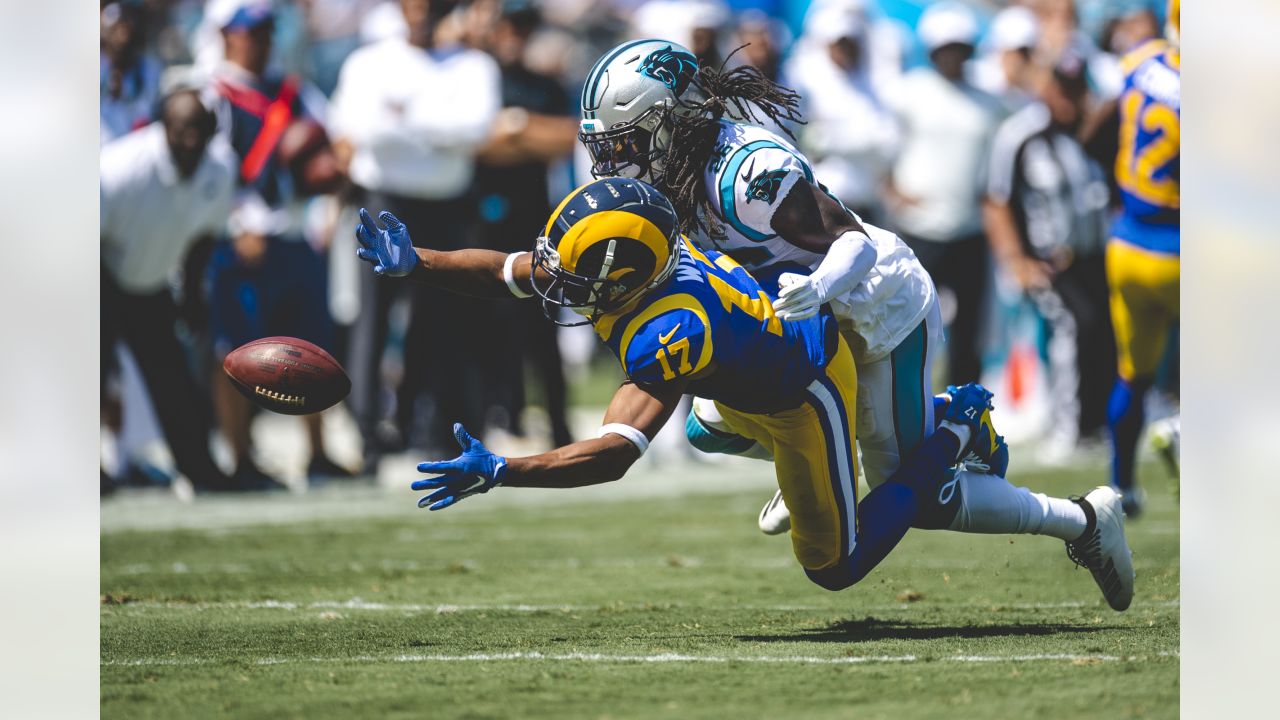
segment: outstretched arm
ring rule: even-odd
[[[647,387],[628,382],[622,385],[615,394],[605,414],[601,437],[580,441],[537,456],[511,459],[510,475],[504,484],[515,487],[567,488],[597,484],[621,479],[673,413],[683,393],[683,384],[673,387]],[[628,430],[639,431],[638,436]]]
[[[357,249],[357,256],[372,265],[375,274],[393,277],[409,277],[461,294],[484,297],[508,297],[512,294],[531,296],[530,274],[532,269],[531,253],[518,253],[513,256],[495,251],[476,249],[441,251],[415,247],[411,241],[407,227],[388,211],[378,214],[382,227],[362,207],[356,233],[360,245]]]
[[[674,382],[658,387],[641,386],[628,382],[618,389],[606,413],[600,437],[574,443],[540,455],[508,459],[494,454],[469,435],[461,425],[455,425],[455,435],[464,451],[462,455],[450,461],[420,463],[417,470],[440,475],[413,483],[412,489],[435,491],[419,500],[419,507],[429,506],[431,510],[443,509],[471,495],[485,492],[500,485],[519,487],[566,488],[599,484],[620,479],[641,455],[674,411],[684,390],[684,383]]]
[[[809,277],[786,273],[779,277],[781,288],[773,309],[785,320],[800,320],[812,316],[823,304],[852,290],[876,264],[877,252],[865,230],[858,220],[820,187],[804,179],[796,181],[775,212],[771,226],[784,240],[802,249],[826,256]]]

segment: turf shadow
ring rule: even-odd
[[[804,629],[798,632],[733,636],[738,640],[753,642],[829,642],[852,643],[896,639],[923,639],[1051,636],[1066,633],[1090,633],[1112,629],[1103,626],[1061,623],[1003,623],[977,626],[969,625],[950,626],[946,625],[920,624],[868,617],[863,619],[841,620],[822,627]]]

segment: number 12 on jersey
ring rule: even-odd
[[[1116,166],[1117,183],[1125,190],[1145,202],[1161,207],[1177,208],[1180,204],[1178,180],[1170,175],[1169,165],[1179,154],[1179,118],[1176,112],[1164,104],[1149,100],[1139,90],[1128,90],[1121,99],[1121,123],[1120,150]]]

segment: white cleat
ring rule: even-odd
[[[1132,553],[1125,538],[1124,527],[1125,512],[1122,507],[1120,494],[1109,486],[1099,486],[1081,498],[1072,498],[1080,505],[1088,521],[1087,529],[1079,539],[1066,543],[1068,556],[1077,564],[1089,570],[1111,608],[1117,611],[1127,610],[1133,598],[1135,573],[1132,562]]]
[[[762,509],[758,518],[758,526],[765,535],[778,535],[788,532],[791,527],[789,511],[784,502],[780,489]]]

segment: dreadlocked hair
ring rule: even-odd
[[[721,119],[726,115],[733,119],[762,123],[770,120],[794,140],[794,135],[787,126],[788,122],[805,123],[799,112],[800,94],[767,78],[755,67],[744,65],[725,72],[722,64],[720,70],[705,66],[698,70],[693,81],[707,99],[697,102],[681,102],[679,109],[669,115],[673,133],[658,179],[677,213],[680,232],[690,234],[699,228],[714,238],[724,238],[724,224],[719,220],[707,194],[704,179],[704,168],[712,162]]]

